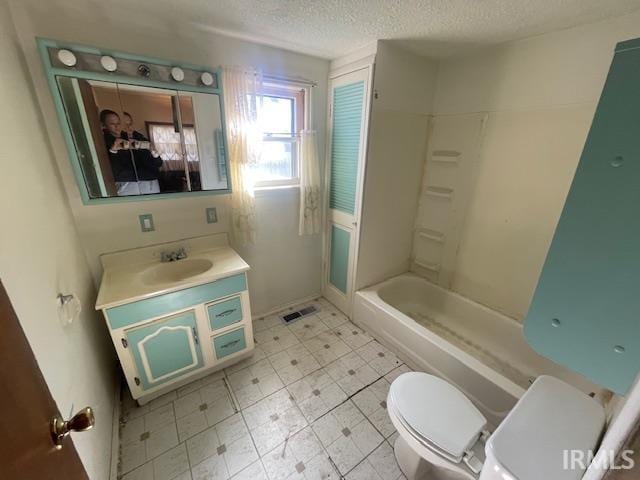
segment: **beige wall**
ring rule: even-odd
[[[304,77],[319,82],[312,90],[311,119],[320,139],[324,138],[326,106],[326,83],[329,65],[328,61],[217,35],[189,25],[168,24],[160,19],[153,19],[153,12],[137,12],[134,6],[126,15],[110,10],[105,4],[60,0],[45,2],[27,0],[11,3],[21,41],[36,88],[47,126],[84,250],[97,284],[101,274],[98,257],[101,253],[153,244],[192,236],[229,231],[228,195],[214,195],[183,199],[143,201],[113,205],[85,206],[81,202],[35,46],[35,37],[40,36],[202,65],[249,65],[261,68],[267,73]],[[249,276],[253,312],[260,313],[307,296],[319,294],[321,275],[321,237],[301,238],[297,233],[299,189],[262,191],[257,195],[258,223],[258,244],[242,250],[244,257],[253,266]],[[139,231],[138,214],[152,213],[157,231],[143,234]],[[217,207],[219,222],[211,225],[204,220],[206,207]],[[288,252],[284,262],[280,255],[270,255],[267,245]],[[320,142],[320,158],[324,158],[324,142]],[[296,262],[285,260],[294,257]]]
[[[379,41],[377,47],[373,82],[374,96],[372,103],[366,172],[364,185],[356,289],[366,287],[408,270],[423,164],[426,148],[427,123],[431,110],[437,70],[434,63],[403,50],[386,41]]]
[[[445,61],[440,64],[434,107],[436,115],[456,115],[474,112],[490,112],[480,153],[478,173],[474,182],[454,272],[452,289],[468,297],[521,320],[525,316],[590,125],[617,42],[640,36],[640,12],[624,17],[531,38],[476,52],[465,57]]]
[[[95,292],[90,273],[44,127],[6,3],[2,0],[0,4],[0,67],[0,102],[6,114],[0,117],[3,144],[0,160],[4,180],[0,192],[0,216],[3,220],[0,236],[0,275],[48,386],[63,416],[88,405],[94,408],[96,416],[96,429],[74,436],[74,442],[91,480],[107,480],[109,473],[115,386],[115,367],[112,349],[103,319],[94,310]],[[68,326],[63,326],[57,315],[56,297],[59,292],[72,293],[81,301],[83,310],[80,319]]]

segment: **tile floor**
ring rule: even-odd
[[[138,407],[127,392],[123,404],[120,433],[121,447],[118,478],[122,480],[314,480],[345,478],[349,480],[398,480],[402,475],[396,463],[392,447],[396,432],[386,412],[386,398],[390,383],[397,375],[409,370],[394,354],[348,320],[323,298],[313,302],[320,312],[289,325],[283,325],[276,314],[254,320],[255,353],[252,357]]]

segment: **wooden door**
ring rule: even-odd
[[[79,91],[84,110],[87,120],[88,127],[93,141],[95,152],[107,196],[117,196],[117,189],[114,179],[110,160],[108,155],[100,120],[99,109],[95,102],[92,88],[88,81],[84,80],[78,80]]]
[[[355,275],[356,260],[358,248],[362,187],[365,166],[369,107],[370,103],[370,84],[371,68],[364,68],[332,79],[330,85],[329,164],[327,177],[329,190],[327,222],[325,226],[325,266],[323,286],[323,295],[350,318]]]
[[[88,479],[87,475],[70,438],[66,438],[62,450],[55,450],[50,434],[50,422],[59,412],[46,384],[3,286],[0,281],[0,318],[2,334],[0,338],[0,435],[2,442],[0,449],[0,480],[65,480]]]

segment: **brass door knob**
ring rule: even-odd
[[[86,407],[77,413],[69,420],[65,421],[58,414],[53,418],[51,424],[51,436],[56,449],[62,449],[64,438],[68,436],[72,431],[79,432],[85,431],[91,429],[95,423],[95,417],[91,407]]]

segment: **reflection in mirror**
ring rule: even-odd
[[[153,140],[149,126],[155,124],[168,125],[175,138],[175,149],[180,152],[182,148],[180,141],[180,123],[176,105],[177,99],[176,92],[155,88],[118,84],[119,98],[121,109],[121,121],[122,137],[128,150],[135,160],[134,165],[136,170],[137,184],[129,185],[130,191],[126,195],[178,192],[189,191],[188,184],[184,177],[185,171],[181,156],[178,160],[180,164],[177,168],[165,160],[159,147]],[[100,108],[105,108],[108,104],[104,102],[99,102]],[[95,90],[98,97],[103,93],[99,90]],[[179,176],[173,175],[176,169]]]
[[[183,124],[184,142],[189,170],[198,172],[198,185],[192,185],[192,189],[201,189],[206,190],[223,189],[227,187],[227,177],[222,125],[222,116],[220,102],[218,95],[187,92],[178,92],[180,100],[180,112]],[[188,117],[192,122],[185,121]]]
[[[175,91],[171,90],[64,77],[57,77],[58,85],[85,184],[90,198],[96,198],[223,189],[228,187],[222,125],[222,114],[218,95]]]

